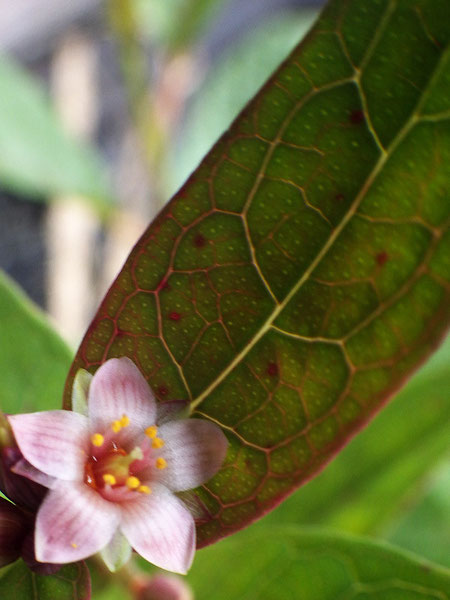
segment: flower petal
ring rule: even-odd
[[[125,503],[121,506],[122,514],[121,529],[133,548],[148,561],[161,568],[180,573],[185,574],[191,565],[195,549],[195,529],[193,517],[188,510],[179,499],[163,486],[154,483],[151,495],[143,495],[133,502]]]
[[[118,530],[117,530],[108,544],[101,550],[100,554],[107,568],[112,572],[116,572],[130,560],[132,549],[128,541],[122,533]]]
[[[12,472],[16,474],[26,478],[47,488],[53,488],[58,481],[56,478],[52,477],[37,469],[30,463],[24,459],[20,459],[11,469]]]
[[[124,413],[130,420],[130,424],[144,429],[156,421],[156,406],[154,397],[147,382],[138,369],[130,359],[124,357],[119,359],[110,359],[101,366],[95,374],[90,385],[89,396],[89,415],[95,430],[102,431],[113,422],[121,418]]]
[[[25,459],[38,469],[51,476],[65,480],[80,480],[84,477],[85,449],[87,448],[89,432],[88,427],[88,419],[82,415],[70,411],[56,410],[43,412],[8,416],[18,445]]]
[[[156,472],[153,476],[173,491],[182,491],[194,488],[208,480],[217,473],[223,462],[227,451],[228,443],[224,434],[218,426],[211,422],[199,419],[186,419],[179,421],[175,421],[162,425],[159,429],[158,435],[164,440],[165,446],[157,453],[167,461],[167,468]]]
[[[35,534],[35,551],[37,560],[41,562],[60,563],[74,562],[85,558],[99,551],[108,544],[117,528],[120,518],[120,510],[118,506],[103,499],[98,493],[82,483],[75,483],[61,482],[57,487],[49,491],[37,514]]]
[[[76,374],[73,382],[71,402],[72,400],[72,411],[88,416],[88,407],[87,400],[90,386],[93,376],[87,371],[83,369],[79,369]]]

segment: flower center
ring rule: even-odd
[[[85,483],[97,491],[117,490],[121,488],[125,490],[135,491],[145,494],[150,494],[151,490],[147,485],[143,485],[135,472],[136,468],[135,461],[140,461],[140,469],[153,465],[158,469],[166,469],[167,463],[163,457],[153,457],[154,451],[164,446],[164,441],[157,437],[157,427],[153,425],[146,428],[145,434],[148,439],[144,444],[150,445],[144,455],[143,446],[136,446],[128,453],[121,445],[119,432],[130,424],[130,420],[125,414],[121,418],[112,422],[109,429],[103,434],[98,432],[91,435],[92,452],[85,465]]]

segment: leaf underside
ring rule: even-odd
[[[66,384],[66,408],[74,375],[80,366],[94,372],[107,358],[126,355],[133,359],[145,375],[159,400],[190,399],[194,416],[212,419],[223,427],[231,446],[223,469],[197,493],[207,515],[198,525],[198,546],[206,545],[250,523],[313,475],[358,431],[437,345],[449,320],[450,241],[448,192],[450,153],[450,24],[447,1],[336,0],[330,3],[309,35],[246,108],[138,242],[102,304],[81,345]]]

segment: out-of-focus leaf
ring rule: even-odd
[[[199,34],[203,30],[218,11],[228,0],[166,0],[162,3],[158,0],[134,0],[136,11],[142,32],[148,35],[152,42],[156,42],[165,45],[170,51],[182,49],[194,43]]]
[[[353,439],[350,443],[321,474],[288,499],[260,523],[260,527],[284,523],[318,524],[340,528],[355,533],[381,533],[386,523],[397,517],[407,499],[426,475],[447,454],[450,436],[450,337],[426,365],[360,435]]]
[[[41,313],[12,281],[0,271],[0,382],[1,390],[0,399],[0,409],[7,413],[28,412],[38,410],[59,408],[65,378],[73,354]]]
[[[196,600],[262,600],[447,600],[450,596],[450,572],[435,565],[422,561],[391,546],[375,543],[368,540],[292,528],[275,528],[255,535],[246,532],[198,553],[188,579],[194,590]]]
[[[99,157],[92,148],[75,141],[66,134],[40,84],[18,65],[4,56],[0,56],[0,180],[2,187],[43,198],[56,194],[78,194],[84,196],[97,208],[102,211],[106,210],[111,202],[111,191],[107,183],[104,167]]]
[[[443,336],[450,317],[450,244],[448,191],[450,151],[450,81],[448,77],[450,25],[447,0],[375,0],[370,3],[333,0],[310,33],[206,157],[202,164],[139,240],[101,306],[82,343],[67,381],[67,407],[74,375],[81,366],[93,372],[111,356],[129,356],[143,372],[160,401],[187,399],[194,415],[221,424],[229,439],[229,455],[220,472],[196,492],[205,509],[198,528],[198,545],[210,543],[249,524],[314,475],[349,441],[435,348]]]
[[[447,461],[428,482],[428,487],[418,503],[412,495],[405,502],[403,514],[389,527],[383,532],[389,541],[420,554],[428,559],[450,567],[450,463]]]
[[[307,31],[317,16],[317,11],[309,9],[287,11],[271,17],[269,22],[265,21],[250,30],[240,42],[232,46],[223,57],[209,71],[206,79],[189,104],[185,120],[186,125],[182,129],[179,142],[174,149],[173,166],[168,188],[169,193],[174,193],[200,161],[211,146],[227,128],[233,119],[258,90],[272,72],[293,48]]]
[[[54,575],[38,575],[29,570],[23,561],[19,560],[11,566],[0,571],[0,597],[4,600],[87,600],[91,599],[90,576],[85,563],[78,563],[65,566]]]

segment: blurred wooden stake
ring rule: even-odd
[[[89,322],[97,300],[93,291],[93,264],[95,253],[95,243],[100,225],[97,217],[94,212],[82,198],[74,197],[57,197],[49,207],[47,223],[48,265],[48,310],[61,334],[71,344],[78,344]],[[97,65],[94,45],[90,40],[78,33],[71,33],[62,40],[54,55],[51,74],[51,82],[54,100],[68,133],[82,140],[88,140],[94,135],[97,124]]]

